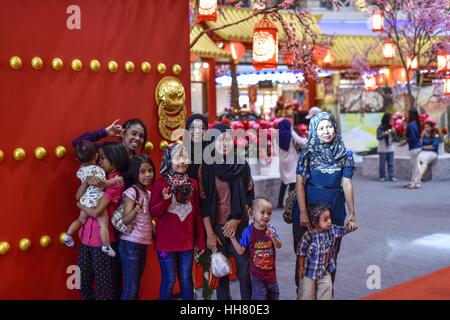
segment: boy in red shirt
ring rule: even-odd
[[[252,300],[279,300],[279,289],[276,276],[275,262],[276,254],[275,249],[281,248],[282,243],[274,227],[270,223],[272,212],[272,205],[268,199],[260,197],[254,199],[250,214],[253,219],[253,223],[244,230],[238,242],[235,236],[230,238],[235,249],[239,254],[243,254],[245,250],[249,250],[250,258],[250,271],[252,286]]]

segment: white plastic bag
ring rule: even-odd
[[[220,252],[213,252],[211,256],[211,270],[214,276],[220,278],[228,275],[231,274],[231,265],[228,259]]]

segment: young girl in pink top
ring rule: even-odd
[[[80,270],[80,275],[81,295],[83,299],[90,300],[110,300],[119,298],[119,287],[120,265],[118,257],[113,258],[103,253],[101,249],[102,243],[100,235],[100,225],[97,218],[106,208],[109,219],[120,203],[124,185],[115,185],[106,189],[96,208],[87,208],[78,203],[78,207],[86,213],[88,217],[79,232],[81,244],[78,259],[78,263]],[[98,150],[99,160],[99,164],[105,172],[108,180],[125,175],[129,162],[129,158],[126,149],[121,143],[115,142],[107,142]],[[115,246],[116,238],[111,223],[108,228],[111,245]],[[95,281],[95,292],[93,287]]]
[[[175,144],[165,149],[160,173],[162,178],[158,179],[153,186],[150,204],[150,214],[157,218],[155,242],[162,278],[160,289],[160,300],[166,300],[170,298],[175,281],[177,273],[180,281],[182,300],[193,300],[193,280],[192,275],[194,246],[197,244],[202,253],[205,248],[205,237],[202,216],[199,205],[199,196],[197,182],[186,175],[189,163],[189,156],[185,147],[180,144]]]
[[[129,188],[125,190],[122,196],[125,204],[123,223],[132,226],[131,233],[120,235],[119,250],[124,278],[121,300],[138,300],[141,278],[146,264],[147,248],[152,242],[152,227],[151,218],[149,212],[149,204],[151,193],[146,189],[154,182],[154,164],[146,155],[136,155],[131,160],[126,179],[127,184]]]

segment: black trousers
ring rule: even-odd
[[[285,196],[287,185],[285,185],[282,181],[281,183],[279,192],[278,203],[278,208],[282,208],[284,204],[283,201]],[[289,186],[289,192],[295,190],[296,183],[290,183]]]
[[[114,269],[114,259],[118,259],[109,256],[105,253],[101,251],[101,247],[93,247],[81,244],[80,246],[78,260],[78,265],[80,269],[80,293],[83,300],[113,300],[117,299],[113,277]],[[96,286],[95,291],[93,287],[94,281]]]
[[[226,256],[229,257],[231,253],[234,257],[236,265],[237,277],[239,281],[240,287],[241,300],[251,300],[252,294],[252,286],[249,271],[249,254],[247,250],[243,255],[239,255],[234,248],[229,238],[225,238],[222,231],[223,225],[217,224],[215,227],[215,233],[219,238],[223,245],[217,248]],[[229,281],[229,276],[219,278],[219,285],[216,290],[217,300],[231,300]],[[248,225],[248,221],[242,221],[238,226],[236,232],[236,238],[239,239],[243,231]]]

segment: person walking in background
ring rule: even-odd
[[[309,120],[311,119],[317,114],[321,112],[322,112],[321,108],[317,107],[312,107],[309,111],[307,115],[306,114],[305,119]]]
[[[421,143],[420,139],[421,127],[419,116],[417,109],[410,109],[408,115],[408,122],[406,135],[408,139],[399,145],[402,146],[408,143],[409,150],[411,161],[411,169],[412,171],[411,180],[408,184],[404,185],[405,188],[410,189],[420,188],[420,168],[419,155],[421,151]]]
[[[380,181],[398,181],[395,177],[394,155],[394,151],[393,140],[395,133],[391,125],[391,114],[386,112],[382,118],[381,123],[377,129],[378,150],[379,156],[379,177]],[[388,175],[386,177],[386,162],[387,164],[387,171]]]
[[[281,182],[277,207],[282,209],[287,186],[289,186],[289,192],[295,190],[296,176],[296,164],[298,160],[298,154],[295,144],[299,145],[302,147],[306,144],[307,140],[306,138],[301,138],[292,128],[291,121],[284,119],[278,123],[277,128],[279,131],[279,167]]]

